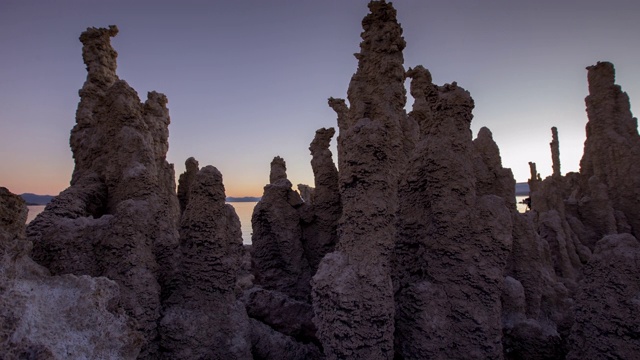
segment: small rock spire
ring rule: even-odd
[[[558,132],[556,127],[551,127],[552,135],[552,140],[550,144],[551,150],[552,160],[553,176],[561,176],[560,165],[560,152],[559,147]]]
[[[283,179],[287,179],[286,170],[286,163],[284,159],[277,155],[272,161],[270,167],[271,165],[270,176],[270,184],[273,184],[279,180]]]

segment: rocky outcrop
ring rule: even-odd
[[[189,198],[190,190],[196,176],[199,170],[199,163],[195,158],[191,157],[185,161],[185,172],[180,175],[178,182],[177,194],[180,206],[181,213],[183,213],[187,206]]]
[[[547,178],[539,183],[537,189],[531,195],[531,202],[537,231],[541,237],[549,246],[555,272],[565,283],[569,288],[573,289],[581,266],[588,261],[591,252],[581,241],[570,222],[573,217],[571,209],[567,209],[567,205],[564,200],[569,197],[572,187],[567,178],[558,176]]]
[[[304,251],[301,240],[302,234],[298,209],[304,204],[298,193],[292,190],[292,185],[286,177],[286,168],[284,160],[279,157],[275,157],[271,164],[270,184],[265,185],[263,196],[254,209],[252,217],[252,258],[255,283],[266,289],[279,291],[295,299],[307,301],[310,295],[310,272],[308,262],[304,255]]]
[[[589,94],[585,99],[589,121],[586,126],[587,137],[584,147],[584,154],[580,164],[580,173],[586,180],[595,177],[606,186],[613,208],[622,212],[617,217],[622,222],[627,222],[631,227],[631,232],[636,238],[640,237],[640,138],[637,127],[637,119],[632,116],[628,97],[615,82],[615,71],[613,65],[608,62],[599,62],[595,65],[588,67]]]
[[[276,155],[272,161],[270,166],[271,166],[269,181],[270,184],[275,184],[279,180],[287,179],[286,170],[286,163],[284,159]]]
[[[488,129],[482,127],[473,143],[478,158],[474,162],[477,180],[476,185],[478,195],[496,195],[504,199],[511,214],[512,228],[512,247],[507,259],[500,303],[502,307],[502,345],[504,357],[510,359],[562,358],[564,354],[564,343],[559,330],[567,330],[571,324],[568,316],[570,303],[567,290],[562,283],[557,281],[550,256],[548,244],[535,233],[532,217],[518,212],[515,201],[515,181],[510,170],[502,167],[500,153]]]
[[[640,244],[636,238],[629,234],[607,235],[597,243],[592,258],[583,270],[583,276],[579,283],[574,305],[575,323],[572,328],[569,343],[570,350],[567,359],[635,359],[640,353],[640,340],[638,336],[638,322],[637,315],[640,310]]]
[[[313,344],[306,344],[300,343],[291,337],[276,331],[267,325],[255,319],[250,319],[250,327],[252,343],[252,354],[254,359],[266,359],[295,360],[302,359],[315,360],[324,358],[320,349]]]
[[[513,178],[502,180],[512,184],[510,190],[503,189],[496,174],[509,175],[501,166],[488,130],[483,130],[476,146],[483,151],[475,154],[469,127],[472,117],[473,101],[468,92],[453,83],[438,87],[428,81],[431,77],[427,70],[417,66],[408,73],[412,78],[412,94],[422,94],[423,98],[416,98],[412,114],[420,114],[421,139],[409,161],[408,170],[400,188],[399,236],[395,251],[396,321],[395,341],[397,357],[408,359],[430,357],[439,358],[502,358],[500,298],[503,280],[503,273],[511,246],[511,217],[509,208],[515,205],[513,198],[508,204],[494,193],[514,193]],[[475,159],[482,163],[482,180],[476,189]]]
[[[3,359],[58,359],[81,358],[122,359],[136,359],[142,345],[142,335],[135,330],[135,322],[123,313],[123,309],[119,306],[120,296],[118,285],[109,279],[70,275],[51,276],[45,268],[32,261],[28,254],[32,245],[23,235],[27,211],[24,201],[18,196],[10,193],[6,188],[0,188],[0,316],[2,323],[0,330],[0,347]]]
[[[560,165],[560,155],[558,135],[557,128],[552,126],[552,140],[550,144],[552,159],[552,176],[561,176]]]
[[[295,300],[280,292],[264,289],[256,286],[244,292],[243,301],[249,316],[267,325],[276,331],[293,338],[297,341],[303,343],[318,342],[316,336],[316,328],[313,322],[313,313],[311,304],[307,302]]]
[[[476,189],[477,195],[496,195],[504,199],[510,210],[516,209],[515,190],[516,183],[511,170],[507,168],[503,168],[499,149],[493,138],[491,131],[487,127],[482,127],[479,131],[477,137],[473,141],[474,156],[477,158],[474,162],[476,181]]]
[[[157,351],[157,323],[160,317],[161,302],[175,271],[178,240],[179,205],[175,192],[175,177],[172,165],[166,162],[169,119],[166,96],[151,91],[145,103],[141,103],[136,92],[115,74],[117,53],[111,48],[110,39],[119,31],[114,25],[106,29],[89,28],[80,37],[83,47],[83,58],[88,69],[87,79],[79,94],[81,98],[76,115],[77,123],[71,133],[70,142],[75,162],[71,186],[54,199],[36,219],[30,223],[27,234],[34,244],[33,255],[35,260],[46,267],[54,274],[71,274],[109,277],[119,285],[122,304],[127,313],[135,319],[145,338],[141,358],[154,358]]]
[[[530,194],[536,190],[538,185],[541,180],[540,174],[537,171],[536,164],[533,162],[529,162],[530,174],[530,178],[528,179],[528,183],[530,191]]]
[[[312,157],[311,164],[314,174],[315,186],[310,203],[311,205],[306,211],[311,220],[302,223],[302,240],[305,256],[311,269],[311,273],[314,275],[322,258],[328,253],[334,250],[337,240],[337,231],[338,221],[342,213],[339,188],[339,175],[329,147],[331,139],[336,132],[333,128],[317,130],[314,138],[309,147]]]
[[[243,254],[243,247],[239,220],[232,206],[225,204],[225,193],[221,173],[212,166],[207,166],[198,171],[191,185],[188,204],[182,218],[180,231],[181,245],[181,260],[173,291],[164,303],[163,317],[160,323],[161,329],[160,333],[164,359],[192,359],[196,358],[243,359],[250,358],[250,345],[248,317],[243,306],[236,300],[236,284]]]
[[[397,22],[395,9],[383,0],[369,3],[370,13],[363,20],[361,51],[355,55],[358,60],[358,69],[351,79],[348,92],[350,106],[345,118],[341,119],[339,143],[340,169],[339,179],[342,214],[338,227],[339,238],[336,250],[323,258],[313,279],[313,299],[319,336],[327,358],[393,359],[394,308],[390,261],[396,234],[397,191],[403,151],[402,123],[406,120],[403,58],[402,51],[405,46],[401,28]]]

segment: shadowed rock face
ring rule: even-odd
[[[282,157],[276,156],[271,163],[270,179],[269,183],[272,184],[276,183],[278,180],[287,179],[286,170],[286,163]]]
[[[637,239],[640,235],[640,136],[637,129],[637,119],[632,116],[628,97],[615,82],[615,71],[613,65],[607,62],[600,62],[595,65],[588,67],[589,95],[585,99],[589,121],[586,127],[587,138],[584,147],[584,154],[580,164],[580,174],[587,179],[595,177],[607,187],[612,206],[623,214],[631,228],[632,233]]]
[[[175,289],[165,302],[160,334],[162,339],[163,357],[167,359],[191,359],[200,358],[243,359],[250,358],[249,322],[245,309],[236,299],[236,283],[243,253],[240,222],[232,206],[225,204],[225,192],[220,172],[212,166],[207,166],[197,172],[190,186],[189,201],[182,218],[180,231],[181,243],[181,254],[180,269],[176,280]]]
[[[408,164],[406,175],[400,186],[399,236],[395,249],[396,323],[395,341],[397,356],[404,359],[435,358],[468,358],[481,359],[502,357],[500,295],[503,283],[503,273],[512,242],[511,204],[494,194],[505,196],[513,193],[513,180],[508,171],[501,168],[499,154],[492,144],[489,130],[483,130],[476,145],[484,151],[476,155],[469,128],[472,117],[473,101],[468,92],[454,84],[438,87],[430,83],[430,74],[423,67],[417,67],[408,73],[414,78],[411,85],[412,94],[421,95],[414,104],[412,115],[420,120],[421,137]],[[476,188],[475,161],[482,163],[485,188]],[[495,177],[504,172],[505,183],[512,187],[508,192]]]
[[[311,276],[308,263],[304,255],[304,251],[301,240],[302,234],[298,210],[303,204],[302,200],[297,192],[293,191],[290,181],[286,178],[285,163],[282,158],[277,157],[272,161],[270,179],[274,182],[264,186],[264,194],[254,209],[252,217],[252,260],[255,283],[267,289],[279,291],[297,300],[308,301],[310,292],[309,280]]]
[[[339,189],[339,176],[329,148],[330,142],[335,133],[333,128],[317,130],[309,149],[312,156],[311,163],[315,181],[315,187],[311,199],[311,206],[305,211],[313,216],[309,222],[303,222],[303,242],[304,252],[314,275],[322,258],[334,249],[337,241],[337,225],[342,212]]]
[[[135,318],[145,337],[141,358],[154,358],[157,348],[157,322],[159,318],[162,294],[174,272],[178,235],[179,207],[175,191],[175,177],[172,165],[166,162],[169,119],[166,96],[151,91],[145,103],[141,103],[135,91],[115,74],[117,53],[111,47],[110,38],[118,33],[116,26],[105,29],[89,28],[79,37],[83,44],[83,56],[88,72],[87,79],[79,94],[81,98],[76,115],[76,124],[71,133],[70,143],[75,161],[75,166],[70,187],[55,198],[28,228],[27,235],[34,243],[33,258],[51,270],[53,274],[86,274],[94,276],[106,276],[118,283],[122,296],[122,303],[128,314]]]
[[[0,347],[4,359],[36,358],[41,359],[93,358],[110,359],[135,359],[142,345],[142,335],[134,329],[135,323],[123,313],[119,305],[120,295],[118,285],[109,279],[69,275],[51,277],[46,269],[32,261],[28,255],[32,245],[24,236],[24,226],[27,215],[27,208],[20,197],[11,193],[5,188],[0,188],[0,317],[2,324],[0,331]]]
[[[405,103],[404,74],[402,50],[405,46],[401,28],[397,22],[395,9],[383,0],[369,3],[370,13],[362,21],[363,30],[360,54],[356,54],[358,69],[351,79],[348,92],[350,107],[346,113],[342,102],[330,99],[330,104],[338,111],[340,132],[339,143],[340,168],[339,185],[343,212],[338,227],[339,240],[335,251],[324,257],[313,279],[313,298],[319,337],[322,342],[327,358],[393,359],[394,306],[390,272],[390,259],[396,234],[395,224],[398,205],[397,199],[398,177],[403,150],[402,124],[407,118],[403,108]]]
[[[628,359],[635,358],[640,352],[640,339],[638,339],[638,320],[637,315],[640,310],[640,244],[636,238],[629,234],[608,235],[596,244],[593,256],[583,271],[583,277],[579,283],[574,306],[575,323],[572,328],[569,343],[570,350],[567,359],[607,359],[611,358]]]
[[[180,210],[182,214],[187,206],[189,199],[190,189],[197,174],[199,170],[199,163],[195,158],[191,157],[185,161],[185,172],[180,175],[178,182],[178,187],[177,194],[180,205]]]
[[[567,325],[570,306],[566,288],[557,280],[549,253],[549,245],[535,231],[531,215],[518,213],[515,201],[515,181],[510,170],[502,167],[499,150],[488,129],[482,127],[473,143],[478,158],[474,162],[477,180],[477,194],[492,194],[503,198],[511,214],[512,228],[512,244],[504,273],[505,277],[502,286],[501,304],[502,308],[502,346],[505,359],[549,359],[562,358],[564,354],[563,341],[557,328]]]
[[[559,147],[558,132],[556,127],[552,127],[552,140],[550,144],[552,157],[553,176],[561,176],[560,165],[560,152]]]

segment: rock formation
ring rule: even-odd
[[[286,170],[286,163],[282,157],[276,156],[272,161],[270,166],[271,166],[269,181],[270,184],[275,184],[278,180],[287,179]]]
[[[503,168],[499,149],[493,138],[491,131],[487,127],[482,127],[479,131],[477,137],[473,141],[473,147],[477,159],[474,163],[476,178],[476,189],[477,195],[496,195],[504,199],[510,210],[516,209],[515,190],[515,180],[510,169]]]
[[[177,194],[180,206],[181,214],[185,211],[189,199],[190,189],[195,178],[199,170],[199,163],[195,158],[191,157],[185,161],[185,172],[181,174],[178,181],[178,185]]]
[[[304,204],[298,193],[292,190],[291,182],[287,179],[285,161],[279,157],[275,157],[271,164],[270,184],[265,185],[263,196],[254,209],[252,220],[253,233],[252,238],[252,258],[255,283],[267,289],[279,291],[295,299],[307,301],[310,295],[310,287],[309,283],[311,275],[307,259],[304,256],[304,251],[301,240],[302,234],[298,209]]]
[[[585,99],[589,121],[586,126],[587,137],[584,147],[584,154],[580,164],[580,174],[586,179],[594,177],[605,185],[613,207],[621,213],[616,216],[620,223],[627,222],[631,227],[632,233],[636,238],[640,237],[640,160],[640,137],[637,126],[637,119],[632,116],[628,97],[615,82],[615,71],[613,65],[607,62],[599,62],[595,65],[588,67],[589,94]]]
[[[510,171],[503,173],[498,153],[497,158],[490,153],[497,151],[487,129],[483,130],[475,146],[471,138],[470,123],[474,104],[468,92],[453,83],[438,87],[430,82],[431,76],[422,66],[407,71],[412,78],[411,91],[416,100],[412,114],[418,114],[421,137],[408,164],[407,171],[400,188],[399,235],[395,250],[396,324],[395,340],[397,357],[406,359],[431,358],[502,358],[500,298],[503,280],[503,273],[511,246],[511,216],[509,208],[515,208],[515,198],[508,202],[493,193],[513,195],[515,185]],[[484,167],[479,173],[484,177],[477,182],[474,164],[477,156]],[[484,150],[476,154],[474,146]]]
[[[628,275],[634,265],[630,265],[629,259],[637,255],[637,240],[631,235],[614,235],[635,232],[633,223],[638,219],[638,163],[640,159],[640,150],[636,119],[630,114],[628,98],[614,82],[614,69],[610,63],[599,63],[588,68],[589,94],[586,99],[588,116],[587,135],[580,173],[570,173],[562,177],[559,170],[557,131],[552,129],[553,139],[551,143],[554,175],[536,183],[532,190],[532,218],[540,238],[549,246],[548,252],[556,275],[566,289],[563,303],[573,301],[574,314],[567,310],[569,306],[557,302],[541,304],[541,310],[550,314],[563,341],[570,340],[564,347],[569,350],[568,358],[602,358],[611,352],[622,358],[637,353],[637,344],[623,340],[625,330],[628,326],[619,314],[632,311],[626,286],[638,281]],[[606,334],[615,327],[616,336],[604,336],[601,341],[585,340]],[[607,305],[612,301],[622,305],[617,307]],[[532,343],[529,336],[530,345],[540,348],[542,344]],[[618,284],[615,291],[610,289],[610,284]],[[603,280],[605,271],[610,278]],[[562,292],[561,286],[555,288]],[[618,256],[624,252],[627,256]]]
[[[584,269],[582,279],[579,284],[574,306],[575,320],[569,339],[569,349],[568,360],[587,359],[629,359],[636,358],[640,352],[640,338],[638,338],[638,320],[637,315],[640,310],[640,243],[631,234],[608,235],[596,244],[593,256]]]
[[[363,29],[360,53],[356,54],[358,69],[351,79],[348,92],[350,106],[347,113],[341,115],[339,102],[329,100],[334,106],[339,106],[339,122],[341,134],[339,138],[340,173],[339,178],[342,215],[338,227],[339,238],[336,250],[323,258],[313,279],[313,298],[319,337],[323,345],[327,358],[393,359],[394,306],[390,263],[396,232],[395,224],[396,220],[399,173],[403,151],[402,122],[406,121],[403,59],[402,50],[405,46],[401,28],[397,22],[395,9],[383,0],[369,3],[370,13],[362,21]]]
[[[80,37],[83,47],[83,56],[88,72],[87,79],[79,94],[81,98],[76,115],[77,123],[71,133],[70,142],[75,161],[75,167],[70,186],[49,204],[46,208],[28,227],[27,234],[34,244],[33,258],[56,275],[73,273],[77,275],[106,276],[118,283],[122,297],[121,301],[127,313],[134,318],[145,337],[141,358],[155,358],[157,350],[157,323],[160,317],[161,301],[174,274],[178,240],[177,226],[180,211],[175,190],[175,177],[172,165],[166,162],[169,119],[166,96],[150,91],[146,103],[141,103],[135,91],[115,74],[117,53],[111,48],[110,39],[119,31],[114,25],[106,29],[89,28]]]
[[[528,179],[528,183],[530,191],[530,194],[537,189],[537,185],[541,180],[540,174],[537,171],[536,164],[533,162],[529,162],[530,174],[530,178]]]
[[[348,100],[329,98],[329,106],[338,114],[337,168],[329,148],[335,129],[319,128],[309,147],[316,188],[299,184],[299,195],[287,178],[285,159],[274,157],[262,200],[254,208],[252,245],[243,247],[238,218],[231,206],[226,205],[222,174],[212,166],[201,168],[194,158],[187,159],[176,195],[174,169],[167,161],[169,116],[166,96],[152,91],[143,104],[134,90],[116,75],[116,55],[109,41],[119,30],[89,28],[80,37],[87,74],[70,139],[75,165],[70,185],[24,230],[26,211],[23,200],[0,187],[0,358],[211,359],[581,359],[636,358],[640,352],[636,315],[640,309],[640,139],[626,94],[615,84],[613,65],[604,62],[588,68],[587,135],[580,173],[560,174],[558,131],[552,127],[553,175],[542,180],[530,161],[532,211],[517,213],[512,171],[503,167],[499,149],[489,129],[482,127],[473,141],[470,126],[474,104],[470,94],[455,83],[437,86],[424,66],[403,69],[404,38],[392,4],[382,0],[369,2],[370,13],[363,20],[358,67],[349,84]],[[412,111],[406,114],[405,79],[411,79]]]
[[[560,165],[560,155],[558,135],[557,128],[552,126],[552,140],[550,144],[552,159],[552,165],[553,173],[552,171],[553,176],[561,176]]]
[[[165,302],[160,333],[164,359],[245,359],[250,358],[250,347],[249,320],[243,305],[236,300],[236,283],[241,263],[243,247],[239,220],[232,206],[224,203],[226,198],[221,173],[212,166],[206,166],[197,172],[190,185],[189,201],[182,218],[180,232],[181,262],[173,291]]]
[[[305,256],[310,266],[312,274],[316,272],[321,259],[328,253],[334,250],[337,240],[337,228],[339,219],[342,213],[339,188],[339,175],[329,147],[331,139],[336,132],[333,128],[317,130],[314,138],[309,147],[312,156],[311,165],[314,173],[315,187],[311,197],[310,206],[306,211],[311,220],[302,223],[303,238],[302,240]]]
[[[0,356],[4,359],[59,359],[82,358],[121,359],[136,359],[142,345],[142,335],[134,329],[135,323],[123,313],[123,309],[119,306],[120,296],[118,285],[107,278],[69,275],[51,276],[48,270],[32,261],[28,254],[32,245],[24,236],[24,228],[28,209],[20,197],[10,193],[6,188],[0,188],[0,318],[2,322],[0,329]]]

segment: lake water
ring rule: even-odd
[[[234,207],[237,214],[238,214],[241,224],[242,236],[244,244],[251,244],[251,236],[252,232],[251,219],[253,210],[257,202],[235,202],[231,203],[227,203]],[[43,205],[36,205],[34,206],[28,206],[28,211],[27,224],[35,218],[38,214],[44,210],[45,206]]]
[[[242,235],[244,244],[251,244],[252,227],[251,222],[252,213],[255,206],[258,202],[234,202],[228,203],[234,207],[237,214],[240,220],[241,224]]]
[[[529,196],[516,196],[517,208],[519,212],[523,213],[527,211],[527,205],[522,203],[523,200]]]

